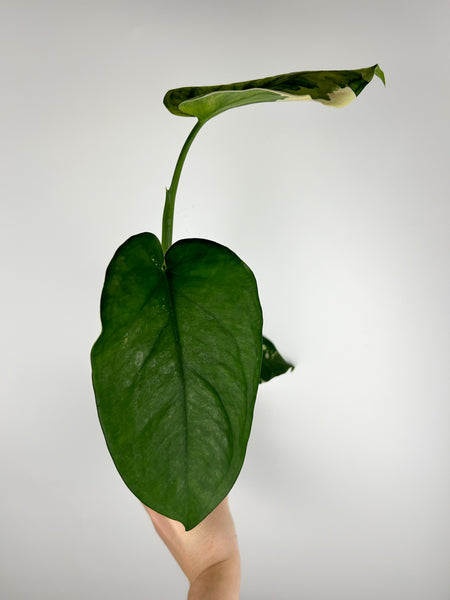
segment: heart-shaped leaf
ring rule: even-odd
[[[164,257],[159,240],[151,233],[142,233],[127,240],[117,251],[108,267],[101,302],[102,332],[92,350],[93,380],[99,417],[109,450],[119,472],[127,485],[142,502],[159,512],[184,523],[186,529],[191,529],[213,510],[230,490],[242,466],[249,436],[260,373],[262,344],[262,317],[255,279],[249,268],[229,249],[210,241],[194,239],[179,241],[170,248]]]
[[[254,80],[222,85],[195,87],[186,87],[169,90],[164,97],[164,104],[172,114],[183,116],[193,116],[198,118],[200,122],[204,122],[228,109],[254,103],[293,100],[313,100],[329,106],[345,106],[358,96],[376,74],[385,84],[384,73],[378,65],[372,67],[354,70],[314,71],[307,71],[290,73]]]
[[[262,356],[262,360],[260,378],[260,383],[266,382],[277,376],[284,374],[289,370],[294,370],[294,365],[288,362],[282,357],[273,343],[265,337],[263,336]]]

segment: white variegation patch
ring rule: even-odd
[[[290,94],[283,92],[276,92],[278,93],[282,96],[278,101],[311,101],[312,97],[308,94],[302,95]]]
[[[332,92],[328,94],[329,100],[321,99],[316,100],[327,106],[339,107],[343,107],[347,105],[353,101],[356,97],[356,95],[352,89],[348,86],[343,88],[339,88]]]
[[[309,101],[313,100],[321,103],[327,106],[340,107],[344,107],[354,100],[356,96],[352,89],[348,86],[343,88],[339,88],[327,94],[329,99],[321,98],[317,98],[313,99],[310,94],[301,95],[291,94],[284,92],[273,91],[283,96],[277,101]]]

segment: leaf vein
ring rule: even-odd
[[[242,358],[239,346],[236,337],[223,323],[218,317],[205,308],[200,304],[196,301],[182,292],[179,292],[178,294],[193,305],[204,314],[215,321],[223,331],[225,331],[229,338],[233,340],[235,349],[237,354],[239,366],[242,376],[244,384],[246,398],[248,395],[248,383],[246,375],[243,366]]]

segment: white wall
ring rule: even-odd
[[[219,83],[306,69],[357,68],[379,63],[386,72],[387,88],[375,80],[352,105],[340,111],[305,102],[251,106],[221,115],[202,130],[185,165],[178,196],[174,236],[205,236],[232,247],[257,275],[265,317],[265,332],[297,366],[295,372],[266,384],[260,389],[246,462],[230,498],[239,534],[243,561],[242,600],[445,600],[450,597],[449,448],[449,150],[448,5],[447,1],[311,2],[300,0],[214,2],[3,0],[0,4],[0,118],[2,302],[0,465],[3,486],[0,498],[0,595],[8,600],[173,599],[186,595],[186,583],[136,500],[124,486],[108,454],[97,419],[90,379],[89,349],[99,332],[98,304],[105,268],[117,246],[132,234],[149,229],[159,235],[164,196],[179,149],[193,122],[168,114],[161,101],[167,88]]]

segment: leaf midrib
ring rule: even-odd
[[[186,376],[184,366],[184,359],[180,339],[180,334],[178,320],[175,305],[174,295],[168,277],[167,270],[164,270],[164,277],[167,288],[167,296],[169,300],[169,320],[171,324],[174,338],[181,385],[181,393],[184,421],[184,445],[185,451],[184,458],[185,462],[186,504],[186,513],[185,518],[188,519],[190,505],[189,490],[189,468],[188,451],[189,447],[188,436],[187,394],[186,393]]]

